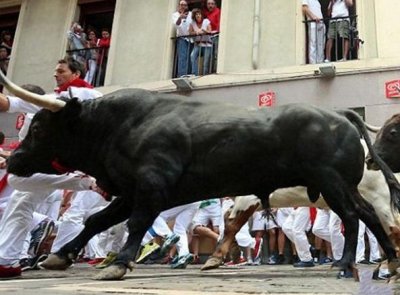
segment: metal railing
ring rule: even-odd
[[[321,63],[325,61],[341,61],[358,59],[358,52],[360,45],[364,43],[364,41],[360,39],[357,27],[357,15],[352,15],[347,17],[326,18],[322,19],[318,22],[314,20],[309,20],[303,21],[306,26],[306,34],[307,38],[306,47],[306,64]],[[343,30],[349,38],[342,38],[339,33],[339,30]],[[332,25],[331,29],[328,28]]]
[[[218,56],[218,47],[219,33],[213,33],[211,34],[207,34],[201,35],[202,37],[206,36],[210,37],[208,41],[197,41],[195,40],[201,36],[195,35],[188,35],[176,37],[170,38],[175,41],[175,47],[174,62],[172,78],[183,77],[181,76],[192,75],[198,76],[211,74],[216,72],[216,68]]]
[[[89,83],[95,87],[102,86],[104,85],[104,80],[107,66],[108,56],[108,52],[109,48],[103,47],[93,47],[89,48],[72,50],[66,50],[67,55],[70,56],[83,63],[85,67],[86,73],[84,80]]]

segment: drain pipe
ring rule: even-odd
[[[253,69],[258,69],[259,57],[259,52],[260,32],[260,0],[255,0],[254,16],[253,25],[253,37],[252,58],[252,65]]]

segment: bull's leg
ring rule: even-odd
[[[202,270],[206,270],[218,268],[221,265],[229,251],[231,245],[234,240],[237,233],[253,214],[259,206],[258,204],[254,204],[243,210],[236,210],[236,216],[232,219],[228,218],[231,211],[227,212],[224,217],[225,223],[225,227],[223,239],[217,246],[216,250],[214,252],[208,259],[201,269]]]
[[[41,263],[41,267],[54,270],[65,270],[70,266],[81,250],[93,236],[129,218],[132,210],[125,198],[119,197],[112,201],[107,207],[91,216],[86,220],[84,229],[82,230],[80,234],[71,241],[66,244],[57,252],[50,255],[46,260]]]
[[[383,227],[373,207],[362,198],[357,190],[354,194],[356,200],[356,209],[361,219],[376,237],[379,243],[386,255],[388,260],[388,266],[389,270],[392,274],[396,274],[396,270],[399,266],[399,260],[396,256],[396,251],[393,245],[388,236],[385,232]]]
[[[321,173],[322,177],[319,178],[320,182],[322,195],[323,195],[326,202],[333,211],[340,217],[345,228],[345,232],[344,234],[345,240],[342,258],[336,265],[340,266],[343,271],[352,271],[356,280],[358,280],[358,274],[355,267],[355,261],[357,242],[358,230],[359,224],[358,219],[359,217],[354,207],[354,203],[351,201],[352,197],[347,185],[336,172],[325,170],[325,174]]]
[[[139,249],[143,237],[148,229],[151,225],[157,215],[150,214],[150,213],[143,209],[141,210],[134,210],[128,222],[129,235],[126,243],[123,248],[119,253],[114,262],[108,267],[104,269],[98,274],[93,279],[100,280],[118,280],[122,278],[126,273],[128,269],[132,270],[136,254]]]

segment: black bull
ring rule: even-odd
[[[230,105],[214,103],[205,103],[172,95],[158,94],[136,89],[127,89],[112,93],[100,99],[80,103],[75,99],[69,100],[64,108],[56,112],[42,110],[35,115],[27,137],[8,160],[8,172],[21,176],[28,176],[35,172],[58,173],[51,164],[55,159],[64,166],[84,172],[95,177],[100,187],[118,198],[102,211],[90,217],[81,233],[56,253],[60,263],[56,268],[66,268],[92,236],[105,230],[111,226],[128,219],[129,237],[112,268],[100,279],[113,279],[122,277],[131,265],[144,234],[160,211],[182,204],[213,197],[254,194],[263,200],[275,189],[300,185],[307,186],[310,200],[315,201],[321,192],[330,207],[339,215],[345,225],[345,246],[341,266],[348,269],[354,266],[359,217],[376,236],[390,261],[396,264],[395,250],[385,233],[372,207],[360,197],[357,186],[362,178],[364,155],[359,132],[350,121],[354,123],[365,137],[367,132],[361,120],[355,113],[348,111],[338,113],[309,106],[294,104],[270,109],[250,110]],[[383,169],[392,193],[392,200],[397,200],[394,176],[379,159],[375,159]]]

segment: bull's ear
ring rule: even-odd
[[[78,100],[78,98],[73,98],[69,100],[68,100],[65,106],[63,107],[62,112],[63,116],[62,117],[63,121],[67,123],[69,126],[73,126],[77,119],[80,115],[82,109],[82,105],[81,104]]]

